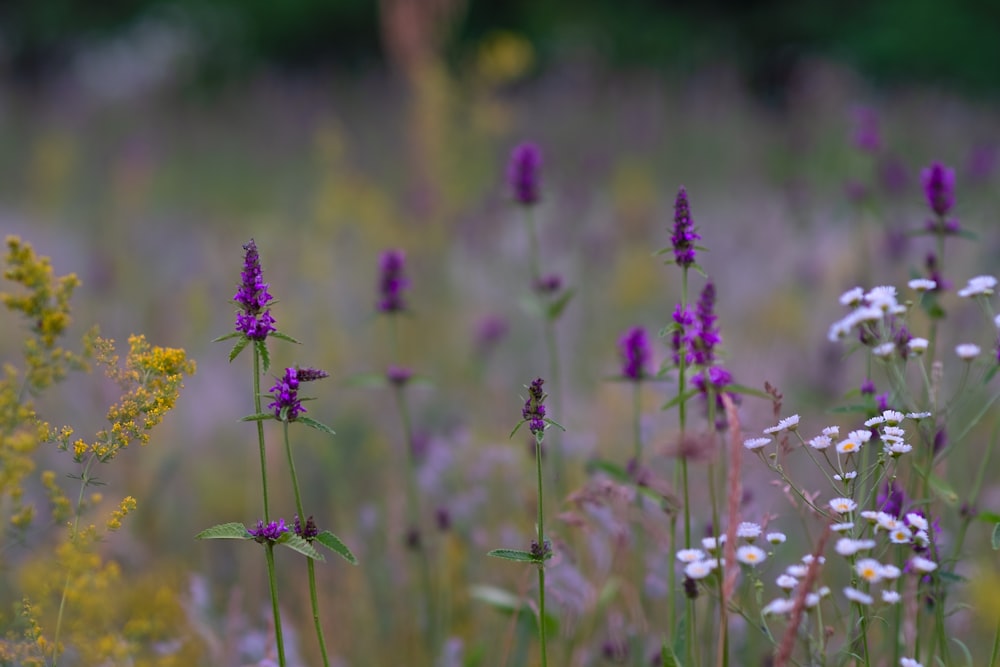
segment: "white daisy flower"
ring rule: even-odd
[[[798,414],[795,414],[780,420],[776,426],[768,428],[763,431],[764,434],[772,434],[784,431],[796,431],[800,418]]]
[[[831,343],[835,343],[848,337],[849,336],[854,325],[853,319],[849,316],[832,324],[828,332],[828,339]]]
[[[912,451],[912,446],[904,442],[885,442],[884,451],[888,453],[893,457],[897,457],[901,455]]]
[[[761,613],[766,616],[768,615],[785,614],[790,613],[794,607],[794,601],[786,598],[776,598],[762,608]]]
[[[857,508],[857,503],[849,498],[839,497],[830,500],[828,504],[835,512],[842,514],[846,514],[851,512]]]
[[[904,518],[908,525],[917,529],[918,530],[929,530],[929,524],[925,517],[914,512],[906,514]]]
[[[831,525],[831,530],[835,532],[847,532],[853,529],[854,525],[854,522],[843,522],[841,523],[835,523]]]
[[[808,565],[812,563],[815,557],[811,554],[806,554],[801,558],[802,562]],[[819,556],[818,561],[820,564],[824,564],[826,560],[824,556]]]
[[[886,342],[876,346],[872,350],[872,354],[880,358],[886,359],[892,356],[896,348],[895,342]]]
[[[921,546],[925,547],[929,546],[929,538],[927,530],[918,530],[914,535],[913,539],[915,543],[919,544]]]
[[[787,539],[785,534],[780,532],[770,532],[764,537],[768,542],[773,545],[784,543]]]
[[[726,540],[726,535],[724,534],[717,537],[706,537],[701,540],[702,546],[706,551],[712,552],[717,551]]]
[[[694,580],[702,579],[710,575],[713,569],[710,563],[703,560],[689,562],[684,568],[684,572],[687,577]]]
[[[872,558],[865,558],[858,560],[855,564],[855,571],[859,577],[870,583],[878,583],[883,578],[882,569],[882,565],[876,560]]]
[[[877,425],[885,423],[885,417],[880,415],[871,418],[865,421],[864,424],[866,427],[870,428]]]
[[[923,665],[916,660],[906,657],[902,657],[900,660],[900,667],[923,667]]]
[[[813,608],[817,606],[821,600],[821,596],[817,593],[808,593],[805,598],[804,603],[806,608]]]
[[[875,515],[875,521],[879,528],[889,531],[893,530],[902,524],[897,518],[890,514],[883,511],[878,511]]]
[[[893,310],[897,305],[897,292],[895,286],[878,286],[871,289],[865,295],[865,301],[870,307],[877,308],[885,312]]]
[[[826,597],[830,595],[831,593],[831,589],[827,586],[823,586],[817,591],[821,598],[822,597]]]
[[[836,447],[837,454],[851,454],[859,451],[863,443],[851,438],[847,438],[838,443]]]
[[[909,419],[918,420],[924,419],[930,417],[933,413],[926,411],[922,412],[912,412],[906,413],[905,417]]]
[[[937,286],[936,281],[924,278],[919,278],[917,279],[913,279],[908,282],[908,287],[913,290],[918,292],[922,292],[934,290]]]
[[[956,346],[955,351],[958,357],[966,361],[970,361],[980,355],[981,349],[977,344],[966,343]]]
[[[918,556],[914,556],[910,561],[910,567],[914,570],[919,572],[928,573],[936,570],[938,566],[934,561]]]
[[[875,540],[857,540],[845,537],[838,540],[835,546],[836,551],[843,556],[851,556],[863,550],[874,548],[875,544]]]
[[[785,590],[793,590],[798,583],[798,579],[787,574],[782,574],[777,577],[776,582],[777,586]]]
[[[737,560],[748,565],[755,566],[759,564],[765,560],[767,556],[766,552],[761,548],[751,545],[743,545],[737,549],[736,554]]]
[[[884,589],[881,593],[882,600],[886,603],[890,604],[894,604],[899,602],[902,596],[897,592],[892,590]]]
[[[830,437],[826,435],[818,435],[809,440],[807,444],[814,449],[821,450],[828,448],[833,443]]]
[[[912,534],[906,526],[900,524],[900,525],[888,532],[890,541],[896,544],[909,544],[912,538]]]
[[[957,292],[958,296],[963,297],[970,297],[980,295],[988,296],[993,294],[998,281],[995,277],[987,275],[982,275],[970,279],[966,287]]]
[[[910,351],[918,355],[923,353],[928,349],[929,345],[928,339],[919,337],[913,337],[906,343]]]
[[[856,430],[849,432],[848,437],[856,440],[861,443],[867,442],[871,439],[872,435],[871,430]]]
[[[751,438],[744,440],[743,446],[748,450],[755,450],[760,448],[771,442],[771,438]]]
[[[826,436],[831,438],[839,436],[839,426],[830,426],[826,427],[822,430],[822,434]]]
[[[890,436],[902,438],[905,434],[905,430],[897,426],[886,426],[883,430],[883,437]]]
[[[787,566],[785,571],[788,575],[799,579],[805,577],[808,572],[808,566],[803,564],[794,564]]]
[[[875,511],[871,510],[865,510],[860,512],[860,516],[868,521],[873,524],[877,522],[879,513]]]
[[[705,558],[705,554],[701,549],[682,549],[677,552],[676,557],[680,562],[687,563],[703,560]]]
[[[865,605],[871,605],[874,599],[869,595],[852,587],[845,587],[843,592],[844,592],[845,597],[854,602]]]
[[[884,312],[881,308],[875,307],[861,307],[854,311],[846,319],[852,320],[851,328],[859,324],[866,322],[877,322],[883,319]]]
[[[888,409],[883,411],[882,415],[887,423],[891,426],[895,426],[902,422],[904,418],[903,413],[895,410]]]
[[[857,471],[853,470],[847,472],[842,475],[838,473],[833,475],[833,479],[839,481],[848,481],[853,479],[857,477]]]
[[[743,538],[750,542],[751,542],[761,535],[762,530],[759,524],[752,522],[741,522],[737,528],[737,537]]]
[[[860,287],[856,287],[845,292],[838,298],[841,305],[846,306],[855,307],[861,304],[864,297],[864,290]]]
[[[882,567],[882,577],[885,579],[889,579],[893,580],[897,579],[901,576],[902,572],[899,568],[894,565],[890,564],[883,564]]]

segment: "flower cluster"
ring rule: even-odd
[[[263,282],[261,265],[257,248],[253,238],[244,247],[244,265],[241,274],[241,283],[233,298],[242,310],[237,315],[235,328],[251,340],[264,340],[268,335],[276,330],[274,326],[275,320],[270,314],[269,306],[273,298],[268,291],[269,284]]]
[[[525,142],[515,147],[511,154],[507,170],[507,180],[515,201],[528,207],[538,202],[540,198],[540,173],[542,162],[542,156],[540,148],[535,143]]]
[[[319,531],[313,516],[309,516],[304,524],[301,522],[300,517],[296,514],[294,521],[294,530],[295,534],[305,539],[310,541],[318,535]]]
[[[955,185],[955,174],[954,169],[948,168],[939,162],[934,162],[921,172],[921,182],[929,208],[940,218],[944,218],[950,211],[954,205],[955,199],[954,191]]]
[[[695,263],[695,241],[700,240],[701,236],[694,231],[686,190],[683,185],[679,190],[675,200],[675,206],[674,229],[671,238],[676,264],[682,267],[688,267]]]
[[[277,541],[284,534],[290,532],[283,518],[278,520],[266,523],[262,520],[258,520],[256,528],[246,530],[256,541],[260,543]]]
[[[647,368],[650,358],[650,350],[646,330],[641,327],[633,327],[623,334],[618,344],[622,360],[622,376],[630,380],[639,381],[645,378],[648,372]]]
[[[391,249],[383,252],[380,259],[379,274],[379,291],[381,299],[378,305],[378,310],[385,313],[393,313],[405,310],[406,306],[402,294],[409,285],[409,280],[404,276],[405,252],[399,249]]]
[[[301,414],[307,411],[302,405],[301,401],[298,397],[298,389],[301,382],[313,381],[328,377],[328,373],[319,369],[307,368],[302,369],[289,367],[269,390],[273,400],[267,407],[274,412],[275,418],[284,421],[293,421]]]
[[[533,381],[529,387],[529,396],[524,405],[522,412],[522,418],[528,422],[530,431],[534,434],[544,431],[545,427],[546,408],[543,403],[546,397],[542,390],[542,386],[544,382],[542,378],[538,378]]]

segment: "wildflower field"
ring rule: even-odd
[[[201,97],[97,101],[53,91],[11,97],[0,119],[0,226],[4,243],[0,403],[0,665],[74,666],[419,665],[446,667],[773,665],[1000,665],[1000,491],[996,451],[1000,316],[996,310],[999,108],[916,87],[878,94],[840,66],[810,62],[777,105],[749,96],[725,68],[678,80],[570,66],[521,83],[506,80],[501,60],[460,76],[429,67],[402,85],[373,76],[325,80],[261,79]]]

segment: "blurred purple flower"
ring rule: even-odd
[[[314,381],[325,378],[330,376],[327,372],[319,369],[311,368],[302,368],[296,367],[296,376],[299,382],[307,382]]]
[[[671,348],[673,351],[673,361],[675,365],[680,366],[681,362],[681,352],[684,351],[684,364],[690,364],[692,360],[686,344],[686,333],[689,328],[694,325],[694,315],[689,307],[682,308],[681,304],[677,304],[672,315],[675,324],[677,325],[671,335]]]
[[[925,262],[927,273],[927,277],[935,282],[935,288],[930,292],[942,292],[950,290],[952,282],[944,278],[940,271],[938,259],[935,253],[931,252],[927,256]]]
[[[645,378],[648,372],[647,367],[650,357],[649,345],[645,329],[641,327],[633,327],[623,334],[618,343],[622,361],[622,376],[631,380],[639,381]]]
[[[542,164],[542,154],[540,149],[535,143],[525,142],[515,147],[511,154],[507,169],[507,180],[516,201],[523,205],[532,205],[538,202],[540,198],[540,172]]]
[[[529,388],[529,396],[524,405],[522,412],[522,418],[528,422],[530,431],[534,434],[544,431],[545,427],[546,408],[543,402],[546,397],[542,390],[542,386],[545,381],[541,378],[537,378],[531,384]]]
[[[386,373],[386,377],[389,382],[395,386],[401,387],[406,385],[412,377],[412,371],[408,368],[390,365]]]
[[[304,526],[301,522],[300,517],[296,514],[294,522],[294,530],[295,534],[305,539],[310,541],[318,535],[319,531],[312,515],[308,517]]]
[[[561,275],[554,273],[539,277],[534,286],[536,291],[543,294],[551,294],[560,290],[563,284]]]
[[[905,493],[901,487],[895,483],[895,481],[890,480],[884,484],[877,497],[876,504],[877,509],[898,518],[902,515],[903,508],[906,503]]]
[[[490,315],[481,319],[477,325],[475,335],[476,345],[479,350],[484,353],[496,346],[506,335],[508,331],[508,325],[506,320],[500,316]]]
[[[945,167],[942,163],[935,161],[921,172],[921,183],[929,206],[933,212],[942,218],[950,211],[954,204],[955,173],[953,169]]]
[[[284,519],[280,519],[277,521],[272,521],[266,524],[262,520],[258,520],[256,528],[252,529],[248,529],[248,533],[255,538],[255,540],[261,543],[268,541],[276,541],[285,533],[289,532],[289,528],[286,525]]]
[[[235,329],[253,340],[264,340],[268,335],[276,330],[274,326],[275,321],[270,314],[268,307],[273,298],[268,291],[269,284],[263,282],[259,254],[255,243],[252,238],[243,248],[245,252],[243,269],[241,273],[241,284],[233,298],[243,311],[237,313]]]
[[[896,156],[889,156],[880,162],[878,169],[879,180],[883,188],[891,195],[897,195],[905,191],[909,185],[910,179],[908,171],[904,162]]]
[[[715,327],[717,317],[714,313],[716,293],[713,281],[709,280],[704,286],[699,299],[696,312],[697,328],[688,339],[694,364],[701,366],[710,365],[714,360],[714,348],[721,340],[719,329]]]
[[[871,379],[867,378],[862,381],[860,388],[861,395],[874,395],[876,391],[876,387],[874,383]]]
[[[306,412],[298,396],[299,378],[297,369],[289,367],[282,378],[277,378],[277,382],[269,389],[274,400],[266,407],[274,411],[275,417],[289,422],[293,421],[302,413]]]
[[[696,254],[694,242],[702,238],[694,231],[686,189],[681,185],[675,200],[674,230],[671,239],[677,265],[683,267],[688,267],[694,263]]]
[[[379,290],[381,299],[378,305],[379,312],[392,313],[405,310],[406,306],[402,296],[402,291],[409,286],[409,280],[404,276],[405,252],[399,249],[391,249],[383,252],[380,258]]]
[[[855,107],[853,115],[855,122],[853,138],[854,145],[861,151],[874,154],[880,150],[881,140],[878,115],[874,109],[864,106]]]

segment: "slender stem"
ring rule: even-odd
[[[267,474],[265,441],[264,437],[263,420],[257,419],[256,424],[258,437],[262,484],[263,514],[265,524],[270,522],[269,513],[269,500]],[[259,414],[263,411],[261,407],[260,372],[260,356],[256,343],[251,343],[253,350],[253,394],[255,410],[255,414]]]
[[[544,436],[544,431],[538,431],[535,435],[535,446],[536,474],[538,501],[537,506],[537,537],[539,553],[546,554],[544,532],[543,492],[542,473],[542,454],[541,447]],[[542,667],[547,667],[547,654],[545,620],[545,571],[543,562],[538,564],[539,600],[539,632],[542,662]]]
[[[312,558],[307,557],[308,574],[311,606],[315,629],[324,667],[329,667],[329,661],[325,638],[320,618],[315,576],[315,565]],[[303,508],[297,474],[290,446],[288,422],[283,422],[284,445],[295,498],[296,506],[300,525],[305,527],[307,523],[307,518]]]
[[[267,541],[265,544],[265,550],[269,584],[274,622],[279,665],[281,667],[285,667],[286,662],[280,614],[277,597],[277,587],[275,571],[274,550],[273,542]]]

